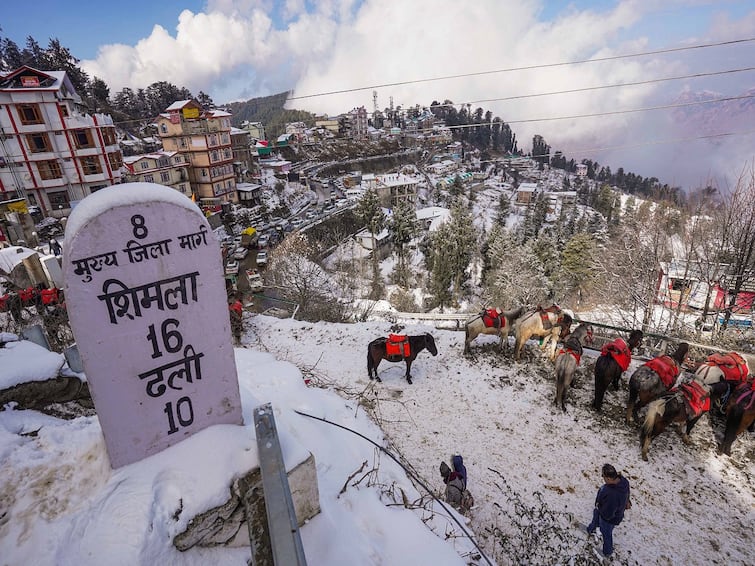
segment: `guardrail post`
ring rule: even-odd
[[[248,486],[243,495],[245,506],[249,500],[247,520],[252,548],[252,565],[259,566],[273,564],[280,566],[306,566],[306,561],[293,502],[289,487],[287,474],[280,447],[272,406],[268,403],[254,409],[254,418],[261,473],[261,483],[254,483]],[[252,502],[258,494],[261,486],[264,497],[264,505],[254,506]],[[267,518],[266,527],[260,527],[266,522],[251,520],[256,516],[259,520],[262,507]]]

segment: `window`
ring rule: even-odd
[[[63,192],[48,193],[48,198],[52,209],[57,210],[65,208],[70,208],[70,203],[69,198],[67,192],[63,191]]]
[[[161,124],[160,129],[161,133],[165,134],[166,133],[168,132],[168,129],[166,124]]]
[[[141,160],[143,161],[140,161],[140,168],[143,170],[149,169],[150,165],[149,161],[145,160]]]
[[[108,153],[108,158],[111,170],[117,170],[121,168],[123,164],[122,157],[120,152],[114,152],[112,153]]]
[[[163,172],[161,172],[161,180],[163,183],[167,183],[170,182],[170,173],[165,171]]]
[[[27,143],[31,152],[34,153],[47,152],[51,151],[51,147],[49,139],[47,133],[41,132],[43,133],[29,134],[26,137]]]
[[[83,149],[96,147],[94,145],[90,129],[78,129],[73,131],[73,136],[75,144],[78,149]]]
[[[187,146],[187,143],[185,138],[179,138],[179,142],[178,143],[179,147],[184,148],[188,147]]]
[[[62,178],[62,171],[60,165],[57,160],[49,160],[45,161],[41,161],[37,162],[37,166],[41,180],[47,180]]]
[[[208,172],[207,169],[203,169],[205,168],[201,169],[201,175],[202,177],[206,177],[208,176]]]
[[[59,106],[61,114],[65,119],[65,117],[69,117],[69,112],[68,107],[66,104],[62,104]]]
[[[105,145],[116,145],[117,143],[115,132],[114,128],[103,128],[102,131],[103,140]]]
[[[154,182],[154,175],[150,174],[146,174],[143,178],[144,182]]]
[[[219,157],[219,155],[217,151],[212,151],[210,155],[210,161],[213,162],[214,162],[218,161]]]
[[[100,160],[98,156],[89,156],[80,158],[80,164],[82,168],[84,175],[102,174],[102,168]]]
[[[20,120],[23,125],[40,124],[44,123],[38,104],[18,104],[17,109],[19,114]]]

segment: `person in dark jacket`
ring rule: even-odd
[[[464,515],[474,506],[474,498],[467,489],[467,470],[463,463],[463,459],[461,455],[453,455],[452,460],[453,471],[444,461],[440,465],[440,472],[446,486],[445,491],[445,498],[446,502],[451,504]]]
[[[463,489],[467,489],[467,472],[466,468],[463,463],[463,457],[460,455],[454,455],[452,458],[452,465],[455,472],[462,478],[463,484]]]
[[[596,497],[592,520],[586,529],[589,534],[593,534],[596,528],[600,529],[603,539],[603,555],[610,556],[613,552],[613,530],[616,525],[620,524],[623,518],[625,509],[630,508],[630,486],[628,480],[619,474],[611,464],[605,464],[602,468],[602,473],[604,484],[599,489]]]

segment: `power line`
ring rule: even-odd
[[[602,85],[557,91],[545,92],[486,99],[475,100],[458,103],[453,103],[431,105],[427,108],[454,107],[460,105],[523,99],[555,95],[568,94],[613,88],[651,84],[669,81],[706,77],[750,71],[755,70],[755,67],[740,68],[721,71],[714,71],[710,72],[659,78],[640,81]]]
[[[418,79],[351,88],[289,97],[287,101],[334,95],[373,89],[436,81],[487,75],[517,71],[559,67],[579,64],[601,62],[613,60],[662,54],[738,44],[755,41],[754,37],[734,40],[680,47],[660,49],[651,51],[571,61],[541,64],[492,70]]]
[[[632,109],[628,109],[595,113],[561,116],[538,118],[511,120],[502,120],[499,122],[484,122],[446,126],[445,127],[449,129],[460,129],[482,127],[491,127],[495,124],[508,125],[513,124],[561,120],[624,114],[683,107],[721,102],[750,99],[755,98],[755,94],[751,95],[746,95],[713,99],[701,101],[697,101]],[[423,131],[431,131],[429,130],[420,130]]]

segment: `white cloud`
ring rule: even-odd
[[[547,5],[539,0],[479,0],[473,4],[447,0],[415,0],[408,2],[377,0],[330,0],[314,3],[298,0],[280,2],[209,0],[206,13],[183,12],[173,33],[158,26],[135,46],[103,45],[96,60],[82,62],[86,71],[106,80],[114,93],[126,86],[140,89],[160,79],[210,94],[218,103],[293,89],[297,96],[446,76],[638,53],[670,45],[663,38],[645,35],[650,21],[658,29],[658,18],[667,18],[670,25],[683,19],[685,6],[711,6],[706,37],[699,37],[700,21],[688,37],[694,43],[751,36],[755,30],[755,11],[743,18],[728,16],[727,6],[694,0],[673,2],[660,9],[652,2],[632,0],[609,4],[605,9],[580,9],[578,1],[570,4],[552,20],[540,21]],[[575,94],[475,103],[473,101],[615,84],[749,65],[747,43],[737,48],[722,48],[517,71],[376,88],[380,107],[387,107],[391,96],[396,106],[428,105],[433,101],[473,102],[506,121],[611,112],[670,103],[685,88],[698,90],[728,83],[740,93],[753,83],[752,76],[730,76],[727,83],[690,81],[587,91]],[[511,124],[523,148],[528,149],[532,135],[539,132],[551,146],[573,157],[615,161],[638,174],[664,176],[646,166],[678,151],[667,146],[592,155],[571,155],[572,150],[604,147],[672,137],[675,126],[670,111],[654,111],[598,117]],[[333,115],[360,105],[372,109],[372,87],[348,93],[294,100],[290,106]],[[727,162],[742,159],[738,156],[722,158]]]

